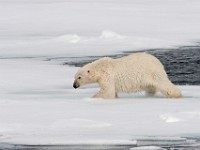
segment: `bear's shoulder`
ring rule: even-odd
[[[108,57],[104,57],[102,58],[101,58],[89,64],[88,66],[90,66],[90,68],[93,68],[98,71],[99,70],[104,71],[102,72],[107,72],[108,70],[112,70],[112,69],[114,66],[114,62],[112,58]]]

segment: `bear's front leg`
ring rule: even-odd
[[[101,89],[98,93],[93,96],[93,98],[99,98],[108,99],[112,99],[116,98],[116,96],[115,92],[111,92],[110,90],[106,91]]]
[[[114,78],[112,76],[106,75],[107,76],[102,76],[102,77],[98,82],[100,87],[100,91],[95,95],[94,94],[93,98],[101,98],[108,99],[112,99],[116,98],[115,85]]]
[[[116,98],[117,94],[116,95],[114,83],[107,82],[103,82],[103,85],[101,82],[100,87],[101,89],[100,90],[97,94],[92,97],[95,98],[101,98],[108,99],[112,99]]]

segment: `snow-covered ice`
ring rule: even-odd
[[[124,0],[75,0],[71,1],[63,0],[0,0],[0,143],[6,143],[31,144],[55,144],[78,143],[129,143],[134,144],[133,137],[142,136],[166,136],[170,137],[186,135],[200,135],[200,126],[200,86],[180,86],[184,97],[180,99],[166,99],[160,93],[154,97],[145,96],[143,93],[131,94],[120,94],[120,99],[112,100],[92,99],[90,98],[98,89],[97,85],[90,86],[76,90],[72,88],[73,76],[79,68],[68,66],[64,66],[61,61],[55,59],[51,61],[44,59],[48,56],[53,57],[61,57],[94,56],[121,53],[121,51],[136,50],[155,48],[163,48],[190,44],[200,39],[200,1],[198,0]]]
[[[104,55],[126,50],[137,50],[153,48],[159,48],[190,44],[199,39],[200,31],[199,27],[200,25],[200,12],[200,0],[161,0],[114,0],[72,0],[74,1],[60,0],[57,1],[53,0],[0,0],[0,55],[19,56],[26,55],[54,55],[68,55],[72,56],[85,55]]]
[[[160,93],[154,97],[147,97],[144,93],[130,94],[120,94],[120,99],[112,100],[93,99],[89,98],[99,89],[96,85],[75,90],[72,86],[74,75],[78,68],[60,65],[60,61],[45,61],[41,58],[23,59],[0,59],[0,73],[3,78],[0,78],[0,98],[0,135],[1,142],[21,143],[32,144],[61,144],[78,141],[81,142],[88,141],[93,142],[114,140],[119,141],[131,140],[135,136],[153,135],[158,136],[178,136],[190,134],[196,134],[200,133],[199,127],[200,121],[199,113],[200,115],[200,100],[199,86],[180,86],[184,97],[180,99],[166,99]]]

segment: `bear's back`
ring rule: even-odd
[[[160,61],[155,57],[149,54],[145,53],[137,53],[135,54],[131,54],[131,55],[120,58],[114,60],[115,62],[115,67],[113,73],[114,71],[115,75],[116,87],[117,91],[129,92],[134,91],[139,91],[141,85],[143,85],[143,82],[147,82],[144,80],[150,80],[155,76],[167,76],[165,72],[164,68]]]
[[[115,61],[116,65],[117,63],[116,67],[127,69],[133,68],[137,70],[141,70],[144,69],[148,71],[153,70],[151,71],[155,70],[154,71],[159,69],[160,70],[164,70],[164,68],[160,61],[154,56],[146,53],[134,53],[136,54],[132,54],[121,58],[115,59],[116,63]]]

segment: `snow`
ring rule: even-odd
[[[166,122],[166,123],[170,123],[177,122],[181,121],[181,119],[176,117],[174,117],[169,114],[162,114],[164,115],[160,115],[160,118]]]
[[[199,123],[200,125],[200,86],[180,86],[184,97],[180,99],[166,99],[160,93],[154,97],[148,97],[144,93],[130,94],[119,94],[120,99],[112,100],[94,99],[90,98],[98,91],[98,86],[94,85],[75,90],[72,86],[74,75],[79,68],[61,65],[64,62],[57,60],[47,61],[45,56],[58,57],[64,57],[91,56],[115,54],[125,50],[139,50],[144,49],[172,47],[185,44],[191,44],[200,38],[200,1],[198,0],[162,0],[164,1],[156,0],[119,0],[115,1],[111,0],[75,0],[71,1],[61,0],[0,0],[0,119],[0,143],[6,143],[29,144],[44,144],[91,143],[95,144],[102,143],[121,143],[134,144],[137,142],[132,137],[147,136],[159,136],[178,137],[184,135],[196,135],[200,133]]]
[[[0,72],[1,76],[0,81],[0,98],[0,138],[1,142],[5,142],[25,144],[63,144],[77,142],[83,143],[88,141],[96,143],[105,141],[109,142],[116,141],[120,142],[129,141],[135,136],[151,135],[160,136],[180,136],[186,134],[195,134],[200,133],[199,125],[200,123],[199,110],[200,104],[199,97],[200,99],[199,86],[180,86],[184,97],[180,99],[168,99],[159,94],[154,97],[147,97],[144,93],[130,94],[119,94],[120,98],[115,100],[92,99],[92,97],[98,89],[96,85],[74,90],[72,86],[74,75],[79,68],[60,65],[60,61],[44,61],[43,58],[34,58],[30,59],[20,58],[14,59],[0,59]]]
[[[138,147],[132,148],[129,150],[164,150],[166,149],[155,146],[144,146],[142,147]]]
[[[49,55],[47,56],[63,55],[67,56],[90,55],[106,55],[126,50],[137,50],[155,48],[173,47],[174,46],[192,44],[199,39],[200,31],[199,27],[200,25],[200,12],[200,0],[175,0],[177,1],[169,0],[147,0],[115,0],[76,0],[72,1],[62,0],[54,1],[56,0],[0,0],[0,43],[1,56],[30,56],[34,55],[39,56]]]

